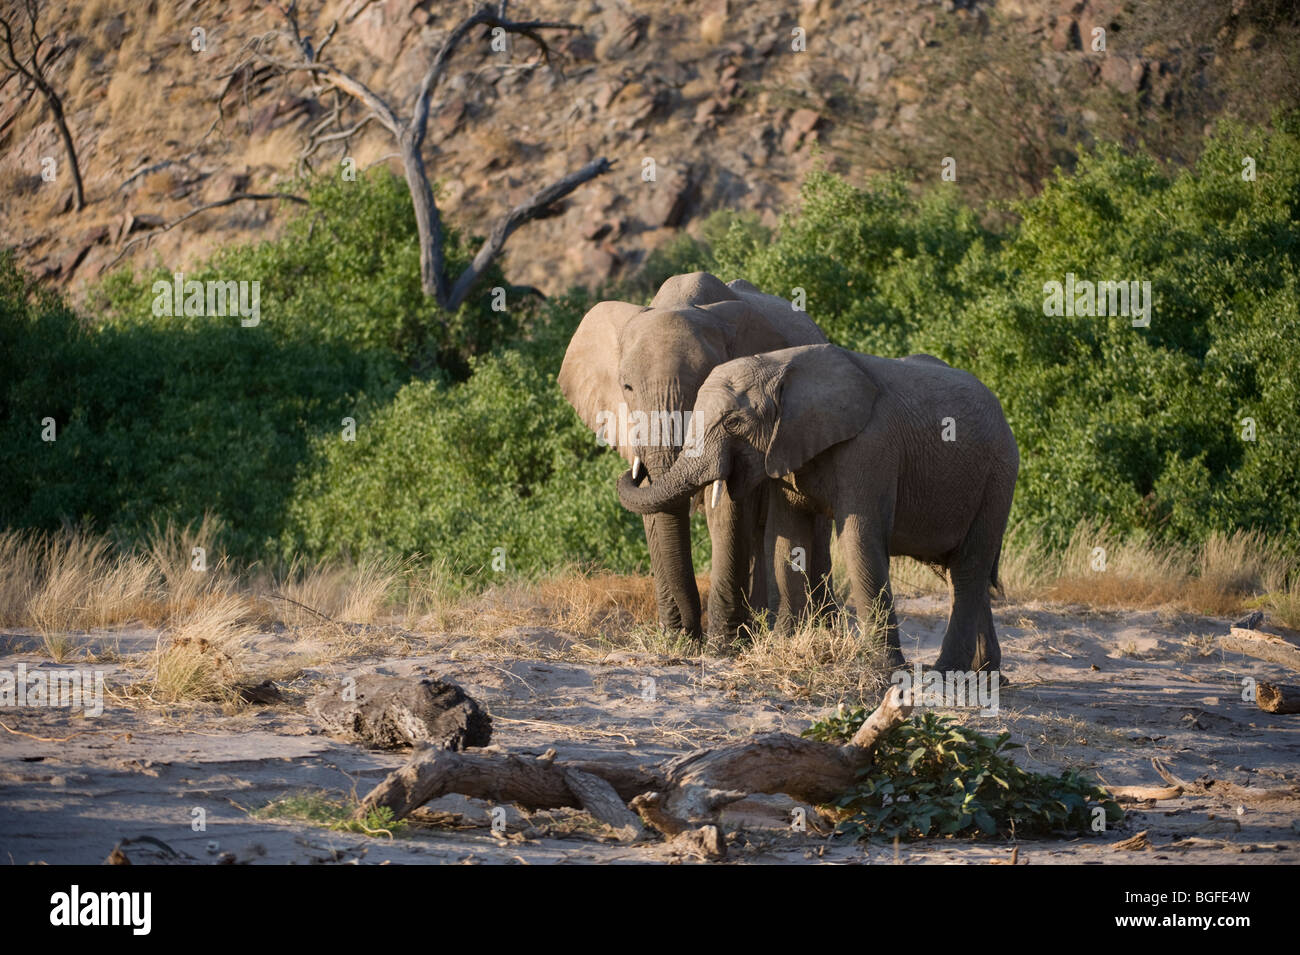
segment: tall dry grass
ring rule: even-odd
[[[653,581],[647,575],[625,575],[588,567],[571,567],[536,581],[506,580],[486,585],[442,561],[372,557],[322,564],[294,561],[278,573],[238,574],[220,554],[221,522],[209,516],[195,524],[156,524],[143,546],[133,550],[115,548],[108,538],[81,531],[0,533],[0,624],[33,628],[53,658],[65,659],[78,648],[73,631],[141,623],[162,628],[175,647],[157,660],[159,695],[170,699],[186,695],[185,687],[208,686],[224,670],[210,659],[187,658],[200,637],[234,661],[241,641],[260,622],[310,629],[344,655],[368,649],[359,632],[380,621],[419,631],[486,637],[512,625],[546,625],[572,632],[595,646],[620,646],[675,652],[682,649],[659,635]],[[1258,606],[1283,626],[1300,628],[1300,565],[1281,544],[1257,532],[1215,533],[1198,547],[1179,547],[1115,534],[1107,525],[1081,522],[1062,551],[1051,551],[1033,531],[1017,526],[1008,533],[999,567],[1005,594],[1010,601],[1041,600],[1104,608],[1165,607],[1228,617]],[[861,670],[861,646],[846,634],[813,627],[780,642],[759,624],[753,645],[742,658],[746,671],[776,681],[778,673],[805,673],[794,680],[803,686],[816,686],[813,669]],[[895,594],[946,593],[947,582],[926,565],[902,558],[894,560],[892,574]],[[197,570],[196,548],[204,548],[206,567]],[[706,606],[708,581],[697,578]],[[841,589],[846,579],[836,563]]]
[[[135,554],[116,554],[106,538],[79,531],[48,535],[8,531],[0,535],[0,618],[5,624],[32,627],[40,636],[52,658],[63,661],[75,646],[68,635],[73,631],[110,626],[149,614],[155,608],[159,594],[159,578],[149,559]]]
[[[256,632],[249,603],[237,594],[212,592],[176,618],[168,633],[160,636],[150,662],[151,675],[142,689],[153,702],[168,704],[202,701],[234,705],[240,701],[238,685],[245,677],[244,664],[247,638]]]
[[[1008,529],[998,567],[1004,597],[1009,603],[1040,600],[1104,609],[1165,607],[1216,616],[1231,616],[1255,607],[1264,608],[1278,624],[1300,629],[1300,563],[1279,543],[1256,531],[1214,532],[1199,546],[1183,547],[1138,537],[1120,537],[1105,523],[1080,521],[1063,550],[1052,551],[1033,530],[1019,526]],[[946,593],[947,582],[924,565],[906,558],[894,558],[890,571],[896,594]]]
[[[1300,620],[1285,594],[1295,590],[1300,576],[1300,564],[1279,544],[1256,531],[1212,532],[1200,546],[1190,547],[1158,543],[1142,538],[1120,538],[1106,525],[1083,521],[1076,528],[1064,552],[1053,556],[1040,547],[1036,558],[1038,583],[1033,589],[1040,598],[1101,608],[1147,608],[1160,606],[1218,616],[1230,616],[1259,605],[1270,609],[1276,622],[1289,627],[1300,627]]]
[[[414,559],[366,557],[354,563],[323,564],[312,566],[300,559],[294,559],[282,574],[271,576],[266,590],[268,598],[264,613],[274,620],[296,628],[318,626],[322,621],[370,624],[391,608],[399,592],[416,567]]]

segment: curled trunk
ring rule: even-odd
[[[676,510],[689,504],[690,499],[703,487],[712,483],[715,476],[702,476],[707,468],[682,455],[673,466],[650,483],[639,486],[632,480],[631,471],[625,472],[620,476],[617,487],[620,501],[624,507],[636,513],[644,514],[659,513]]]

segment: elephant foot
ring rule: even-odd
[[[711,655],[720,656],[736,656],[753,644],[752,636],[745,628],[737,631],[713,634],[709,635],[704,645],[705,651]]]
[[[906,669],[907,665],[906,659],[900,648],[890,646],[886,648],[886,658],[885,663],[886,669],[892,671]]]
[[[932,665],[922,664],[922,672],[932,670],[944,673],[958,673],[963,674],[971,672],[997,672],[1000,687],[1007,687],[1011,682],[1004,672],[991,667],[981,667],[970,664],[958,664],[948,663],[942,657]]]

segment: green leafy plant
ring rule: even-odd
[[[360,820],[353,816],[356,806],[332,799],[322,792],[310,792],[277,799],[250,813],[256,819],[291,819],[337,831],[352,832],[375,836],[382,835],[392,838],[406,833],[409,827],[405,820],[397,820],[389,807],[370,808]]]
[[[309,188],[311,204],[274,241],[222,250],[186,278],[261,282],[261,323],[247,328],[231,317],[154,316],[152,282],[173,273],[113,274],[91,288],[86,316],[18,270],[13,252],[0,251],[0,352],[17,371],[0,385],[0,526],[53,530],[67,523],[87,524],[124,542],[144,540],[153,521],[196,522],[208,511],[224,519],[221,553],[246,562],[304,556],[423,553],[473,572],[504,552],[508,569],[532,574],[577,561],[627,573],[645,559],[641,522],[620,507],[611,488],[624,464],[581,427],[553,380],[571,335],[592,300],[579,292],[541,303],[510,290],[508,311],[493,312],[486,293],[506,280],[494,272],[456,314],[441,313],[421,292],[411,203],[400,180],[378,171],[352,184],[320,180]],[[717,213],[647,262],[644,281],[597,294],[645,302],[666,275],[701,267],[805,304],[835,344],[888,357],[926,351],[976,375],[999,397],[1019,445],[1021,463],[1011,522],[1047,551],[1063,550],[1083,520],[1121,540],[1184,548],[1237,529],[1259,529],[1291,556],[1300,551],[1300,470],[1291,465],[1300,439],[1300,225],[1300,113],[1262,127],[1221,123],[1189,168],[1170,167],[1138,152],[1104,145],[1083,154],[1072,171],[1055,173],[996,227],[949,182],[925,190],[893,177],[857,185],[824,171],[807,177],[800,202],[772,232],[751,214]],[[1071,274],[1090,281],[1150,282],[1151,325],[1135,329],[1129,318],[1044,315],[1044,284]],[[449,232],[448,259],[456,266],[473,246]],[[1261,589],[1293,593],[1295,573]],[[695,544],[701,570],[709,547],[701,526]],[[356,424],[355,442],[341,437],[345,418]],[[58,440],[42,440],[48,418]],[[1242,178],[1247,156],[1257,175]]]
[[[1122,810],[1105,790],[1071,770],[1055,776],[1027,772],[1005,754],[1016,747],[1006,731],[994,738],[957,724],[954,718],[926,712],[891,730],[877,747],[874,764],[862,773],[858,788],[833,804],[843,815],[840,830],[859,838],[878,836],[907,839],[946,836],[1046,835],[1057,832],[1089,832],[1096,807],[1103,809],[1108,826],[1123,819]],[[861,707],[837,713],[815,723],[802,735],[828,742],[846,742],[870,714]]]

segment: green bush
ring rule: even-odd
[[[834,806],[846,815],[838,828],[859,838],[877,836],[908,839],[949,836],[1022,836],[1093,832],[1094,810],[1100,808],[1108,825],[1122,821],[1123,810],[1105,790],[1072,770],[1055,776],[1027,772],[1008,757],[1007,751],[1019,748],[1005,731],[994,738],[957,724],[953,718],[925,712],[890,730],[878,743],[873,764],[860,775],[857,789],[838,799]],[[870,714],[861,706],[815,723],[803,736],[839,744],[849,740]]]
[[[403,183],[383,171],[354,183],[319,181],[281,239],[223,251],[188,278],[261,282],[261,323],[245,329],[236,318],[154,317],[152,283],[170,272],[112,275],[92,291],[90,323],[22,277],[9,254],[0,258],[0,349],[20,372],[0,383],[1,523],[46,529],[73,520],[132,538],[157,520],[193,521],[209,510],[224,518],[230,552],[251,559],[301,551],[417,551],[449,557],[465,569],[491,567],[494,548],[503,548],[508,569],[531,572],[579,560],[626,571],[645,559],[639,521],[619,507],[611,485],[622,464],[580,425],[553,382],[569,338],[591,300],[577,292],[537,306],[508,289],[506,313],[490,310],[490,289],[505,282],[494,270],[455,316],[441,313],[420,291],[414,220]],[[1300,121],[1292,116],[1263,129],[1225,126],[1206,143],[1196,166],[1170,175],[1148,158],[1101,146],[1016,207],[1016,221],[994,232],[951,183],[917,194],[890,178],[861,189],[824,172],[809,176],[799,205],[772,234],[751,215],[719,213],[651,258],[653,278],[702,267],[789,298],[802,288],[808,311],[839,345],[889,356],[927,351],[978,375],[1000,397],[1020,446],[1022,465],[1013,518],[1060,546],[1081,517],[1109,522],[1114,531],[1195,544],[1213,530],[1258,527],[1300,551],[1300,528],[1300,378]],[[1156,304],[1150,328],[1133,328],[1128,318],[1046,317],[1042,285],[1071,273],[1091,279],[1150,281]],[[470,244],[448,229],[447,250],[453,273],[465,263]],[[653,290],[643,279],[613,294],[644,300]],[[357,441],[340,440],[345,416],[357,421]],[[43,419],[56,421],[58,441],[41,441]],[[1243,157],[1254,159],[1257,181],[1242,180]],[[708,542],[700,532],[695,549],[703,567]],[[1255,440],[1243,440],[1244,418],[1254,421]]]
[[[487,306],[486,289],[503,281],[494,270],[456,315],[441,314],[420,291],[414,219],[404,185],[385,171],[350,183],[322,181],[310,188],[310,203],[277,241],[225,250],[185,279],[260,282],[260,323],[244,328],[237,317],[154,316],[154,281],[172,281],[166,268],[138,277],[122,271],[107,278],[90,298],[97,321],[85,323],[55,297],[40,293],[17,271],[11,254],[0,260],[0,346],[22,372],[1,386],[0,474],[8,491],[0,505],[0,521],[9,526],[52,528],[64,522],[88,523],[130,539],[168,517],[187,523],[212,510],[226,520],[225,546],[247,560],[272,554],[281,540],[290,496],[313,435],[339,432],[342,417],[355,415],[364,398],[381,402],[391,397],[413,369],[449,381],[466,376],[471,357],[515,335],[521,308],[497,314]],[[454,270],[468,259],[457,232],[448,230],[447,254]],[[57,441],[41,441],[41,421],[56,421]]]
[[[243,329],[237,320],[139,319],[87,328],[68,307],[45,295],[32,293],[7,256],[0,263],[0,347],[24,373],[0,387],[0,478],[7,492],[0,501],[0,522],[8,526],[54,528],[65,522],[80,522],[129,537],[144,533],[155,520],[193,521],[210,510],[226,518],[228,550],[246,558],[260,556],[277,538],[299,463],[304,459],[311,430],[336,427],[364,393],[382,394],[394,390],[401,366],[390,354],[278,335],[269,324]],[[42,420],[54,419],[57,441],[42,441]]]
[[[295,487],[284,544],[287,550],[300,548],[315,553],[388,551],[432,555],[468,572],[499,570],[532,573],[572,561],[628,569],[642,558],[640,519],[620,507],[612,488],[624,461],[601,450],[555,389],[554,378],[516,351],[475,361],[469,381],[449,386],[423,381],[410,382],[392,399],[360,414],[355,442],[347,442],[337,433],[315,439],[312,467]]]

